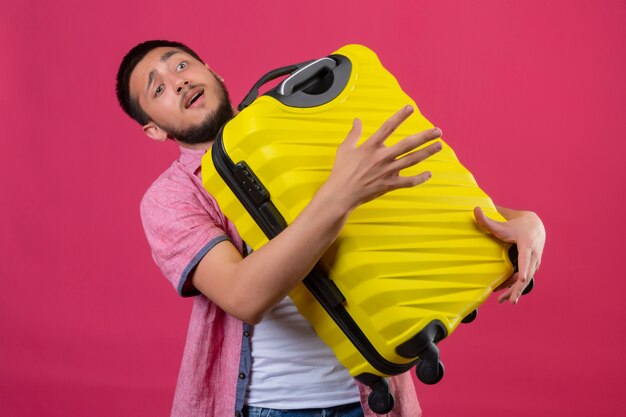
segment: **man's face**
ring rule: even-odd
[[[163,139],[168,136],[174,137],[180,141],[191,144],[206,142],[213,139],[223,124],[230,119],[233,115],[227,92],[221,81],[206,65],[179,49],[170,47],[161,47],[151,50],[137,65],[130,76],[130,93],[152,120],[143,127],[149,136]]]

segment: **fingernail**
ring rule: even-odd
[[[407,113],[409,113],[413,111],[413,109],[411,105],[407,105],[406,107],[405,105],[404,111]]]
[[[433,134],[435,134],[439,136],[441,135],[441,131],[438,127],[434,127],[433,130]]]

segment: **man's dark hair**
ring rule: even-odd
[[[129,51],[123,59],[118,70],[117,76],[116,91],[118,101],[123,110],[133,119],[143,126],[151,120],[147,114],[141,107],[137,99],[130,96],[130,77],[132,72],[140,61],[152,50],[159,47],[174,47],[190,55],[199,61],[204,63],[200,57],[195,52],[185,45],[179,42],[163,40],[149,40],[137,45]]]

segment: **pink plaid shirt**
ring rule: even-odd
[[[194,296],[194,300],[183,357],[173,402],[171,417],[224,417],[241,415],[251,366],[251,358],[249,325],[226,313],[196,290],[191,283],[191,273],[203,257],[219,242],[230,240],[241,253],[242,241],[233,224],[224,216],[213,197],[204,190],[200,178],[201,159],[205,152],[181,148],[181,156],[148,189],[141,203],[141,216],[145,232],[155,261],[165,276],[182,296]],[[422,415],[409,372],[389,379],[396,405],[388,417],[413,417]],[[357,381],[366,417],[377,416],[367,408],[368,388]]]

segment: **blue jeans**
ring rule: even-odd
[[[363,411],[359,402],[353,404],[343,405],[334,407],[317,409],[282,410],[269,409],[256,407],[251,407],[245,406],[243,410],[243,417],[363,417]]]

